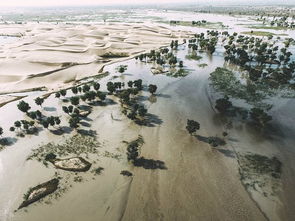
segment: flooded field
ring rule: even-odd
[[[72,86],[58,89],[49,91],[45,89],[18,93],[10,92],[2,96],[18,98],[0,107],[0,125],[3,130],[0,158],[0,220],[11,221],[53,220],[244,220],[291,220],[294,216],[295,153],[294,84],[295,41],[287,40],[295,37],[295,30],[254,29],[256,31],[270,31],[272,36],[256,36],[251,26],[260,24],[253,16],[235,16],[189,12],[148,10],[127,10],[109,11],[99,15],[92,13],[85,15],[85,11],[73,12],[65,18],[61,15],[53,16],[49,9],[43,16],[29,14],[19,17],[18,13],[1,15],[6,22],[51,23],[75,23],[84,26],[106,23],[115,29],[117,23],[136,23],[140,21],[139,26],[156,24],[172,30],[189,32],[191,37],[185,39],[171,38],[172,43],[159,48],[151,48],[113,62],[83,64],[71,71],[92,70],[90,77],[69,82]],[[55,178],[60,181],[55,192],[22,209],[17,209],[28,195],[30,188]],[[47,159],[53,156],[62,159],[80,157],[91,163],[90,170],[82,172],[68,171],[57,168]],[[34,121],[32,128],[33,133],[28,133],[26,128],[18,127],[15,122],[20,120]],[[194,133],[188,134],[187,119],[199,122],[199,129]],[[271,55],[278,50],[277,57],[270,60],[259,58],[259,44],[263,53]],[[206,20],[211,26],[196,27],[184,22]],[[0,36],[0,46],[7,47],[16,40]],[[29,110],[22,112],[16,107],[23,100],[30,106]],[[33,119],[29,113],[37,110],[41,111],[42,117]],[[68,110],[71,105],[78,110],[79,120],[75,123],[75,111]],[[239,47],[243,44],[253,44],[257,49]],[[34,99],[39,97],[45,98],[39,106]],[[55,116],[53,125],[43,122]],[[260,75],[251,75],[262,66]],[[243,48],[244,52],[237,56],[237,48]],[[247,53],[248,57],[244,63],[240,59]],[[152,91],[150,85],[156,85],[156,91]],[[213,27],[221,21],[222,27]],[[91,91],[95,91],[94,99],[91,98]],[[171,24],[171,20],[184,23]],[[72,97],[79,97],[77,104]],[[72,87],[82,88],[75,92]],[[268,67],[270,77],[265,73]],[[223,105],[218,106],[218,98]]]

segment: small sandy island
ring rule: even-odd
[[[62,159],[54,159],[49,161],[57,168],[69,171],[80,172],[84,172],[89,170],[91,166],[91,163],[85,160],[84,158],[80,157],[72,157],[74,158]]]
[[[54,179],[38,185],[30,189],[24,197],[24,200],[18,209],[20,209],[29,205],[41,199],[57,190],[59,182],[59,180],[55,178]]]

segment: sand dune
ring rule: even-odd
[[[10,44],[4,45],[0,51],[0,92],[12,92],[18,90],[25,90],[36,87],[44,86],[49,90],[55,89],[57,85],[60,86],[65,82],[75,81],[87,76],[97,74],[97,71],[101,68],[101,64],[91,65],[92,70],[88,72],[81,68],[73,67],[78,65],[93,64],[99,62],[103,63],[117,60],[116,54],[120,55],[131,56],[137,53],[166,45],[174,38],[181,39],[188,36],[189,33],[180,31],[173,31],[164,27],[156,26],[141,26],[130,24],[119,24],[114,25],[110,24],[100,25],[70,25],[62,24],[58,25],[48,24],[27,24],[23,25],[2,25],[0,29],[0,35],[23,36],[19,41]],[[102,56],[108,53],[113,54],[112,58],[103,59]],[[71,66],[68,64],[76,64]],[[67,65],[66,72],[64,70]]]

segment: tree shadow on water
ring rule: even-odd
[[[158,117],[159,116],[150,113],[146,114],[146,115],[144,120],[140,120],[138,119],[134,121],[137,124],[143,126],[151,127],[155,127],[156,125],[160,125],[164,122]]]
[[[96,101],[91,104],[91,106],[96,106],[94,107],[100,106],[105,107],[111,105],[115,105],[118,103],[113,100],[109,98],[107,98],[103,101]]]
[[[134,162],[134,166],[139,167],[143,167],[145,169],[159,169],[164,170],[168,169],[163,161],[159,160],[147,159],[143,157],[141,157],[137,159]]]
[[[226,143],[224,139],[217,137],[211,137],[213,136],[207,137],[199,135],[195,135],[195,136],[198,140],[209,144],[214,147],[221,146],[225,145]]]
[[[162,98],[171,98],[171,95],[167,94],[158,94],[155,96]]]
[[[94,130],[88,130],[82,129],[78,129],[77,132],[82,135],[88,136],[95,137],[97,136],[97,132]]]
[[[85,127],[91,127],[91,126],[88,122],[84,121],[80,121],[80,124]]]
[[[56,135],[70,134],[72,132],[72,128],[65,126],[63,126],[57,129],[51,130],[50,131],[50,132]]]
[[[10,146],[16,143],[17,141],[17,139],[13,137],[4,137],[6,138],[1,138],[0,141],[0,145],[6,146]]]
[[[224,155],[224,156],[232,158],[235,158],[235,155],[233,151],[232,150],[224,149],[215,149],[218,151]]]

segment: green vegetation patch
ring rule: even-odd
[[[250,26],[247,28],[256,29],[265,29],[280,30],[285,30],[288,28],[284,27],[272,26],[266,26],[262,25],[258,26],[252,25],[254,26]]]
[[[280,180],[282,169],[282,164],[278,158],[274,157],[270,158],[262,155],[256,154],[249,154],[243,155],[239,155],[240,169],[241,180],[246,187],[259,192],[266,197],[270,195],[274,195],[276,192],[280,184]]]
[[[140,154],[140,150],[143,144],[144,144],[144,140],[142,136],[140,135],[139,134],[138,138],[130,142],[124,142],[128,144],[127,147],[127,160],[133,162],[138,158]]]
[[[106,58],[115,58],[128,57],[129,55],[128,53],[120,52],[121,53],[111,52],[106,52],[105,54],[101,55],[101,57]]]
[[[214,22],[202,21],[204,22],[196,21],[198,22],[192,21],[169,21],[170,25],[188,26],[193,27],[198,27],[211,29],[224,28],[227,26],[224,26],[222,22]],[[167,23],[169,22],[164,22]]]
[[[196,60],[197,61],[202,59],[202,56],[200,56],[194,53],[190,54],[189,54],[185,56],[186,59],[191,60]]]
[[[253,35],[258,36],[270,36],[277,35],[271,32],[261,31],[248,31],[246,32],[241,32],[241,34]]]
[[[203,64],[198,64],[198,67],[203,68],[204,68],[209,65],[205,63],[201,63]]]
[[[101,174],[104,170],[104,168],[102,167],[98,167],[94,169],[91,171],[94,175],[101,175]]]
[[[188,75],[189,74],[189,70],[181,68],[179,69],[178,70],[173,72],[173,71],[168,72],[167,75],[168,76],[177,78],[180,77],[184,77]]]
[[[258,36],[268,36],[266,37],[271,36],[275,36],[273,35],[280,36],[288,36],[288,34],[276,34],[271,32],[261,31],[249,31],[245,32],[241,32],[241,34],[253,35]]]
[[[252,84],[251,83],[247,84],[242,84],[240,80],[238,80],[238,79],[233,72],[225,68],[222,68],[218,67],[215,71],[211,73],[209,79],[211,80],[211,84],[214,88],[216,90],[223,93],[225,95],[240,99],[242,99],[251,104],[255,104],[258,105],[267,95],[271,91],[265,91],[265,89],[262,85]]]
[[[98,149],[100,146],[99,142],[97,141],[95,137],[87,136],[85,136],[78,134],[66,139],[65,139],[64,143],[54,144],[56,143],[49,143],[45,145],[41,146],[34,150],[33,151],[31,155],[26,159],[28,160],[32,160],[34,159],[44,163],[47,166],[46,157],[47,156],[52,153],[60,157],[62,157],[70,155],[79,156],[84,154],[84,155],[88,156],[88,154],[96,154],[98,153]]]

